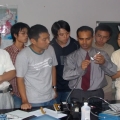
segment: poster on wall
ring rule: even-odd
[[[18,16],[17,15],[17,6],[15,5],[0,5],[0,27],[1,41],[1,48],[4,48],[12,44],[13,42],[10,32],[11,26],[15,24],[17,21]]]

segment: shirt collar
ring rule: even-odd
[[[85,57],[87,53],[88,52],[89,56],[92,56],[93,52],[92,54],[93,48],[92,46],[89,51],[86,51],[84,49],[80,48],[80,50],[83,56]]]
[[[80,48],[81,52],[84,54],[88,53],[86,52],[90,53],[90,51],[94,48],[92,47],[91,46],[90,50],[86,51],[84,49]]]
[[[20,51],[13,43],[12,47],[14,50],[14,52],[20,52]],[[25,47],[24,45],[23,49]]]

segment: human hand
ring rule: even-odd
[[[21,109],[25,110],[33,108],[32,107],[30,103],[24,103],[21,105]]]
[[[96,54],[96,56],[94,58],[96,64],[101,64],[102,66],[105,62],[105,59],[103,55],[99,54]]]
[[[88,66],[90,64],[90,60],[83,60],[81,66],[81,67],[84,71]]]

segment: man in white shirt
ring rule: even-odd
[[[0,109],[6,109],[13,108],[14,106],[12,97],[9,91],[9,87],[10,83],[8,81],[14,78],[15,76],[15,67],[13,65],[9,55],[8,52],[7,52],[4,50],[0,49]]]
[[[116,100],[120,100],[120,49],[118,50],[117,50],[114,52],[113,53],[111,57],[111,59],[113,62],[113,63],[117,65],[117,75],[116,73],[113,77],[112,75],[112,78],[117,80],[115,82],[116,91],[116,95],[115,96]],[[120,31],[118,35],[118,40],[117,41],[120,48]]]
[[[14,106],[13,102],[14,103],[11,95],[9,91],[9,87],[10,83],[8,81],[15,77],[15,67],[13,65],[9,55],[8,52],[7,52],[4,50],[0,49],[0,109],[9,109],[14,107]],[[1,43],[1,32],[0,34],[0,45]]]

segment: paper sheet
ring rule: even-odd
[[[19,117],[11,120],[21,120],[30,116],[33,116],[28,112],[27,112],[20,110],[16,110],[11,112],[5,113],[16,117]]]
[[[45,108],[44,107],[44,111],[46,111],[46,114],[56,118],[61,118],[67,116],[67,115],[62,113],[58,113],[55,111]],[[29,112],[31,115],[39,116],[43,115],[40,110],[41,109],[35,111]]]
[[[110,104],[109,107],[115,112],[119,112],[120,114],[120,103],[115,103],[117,104]]]

